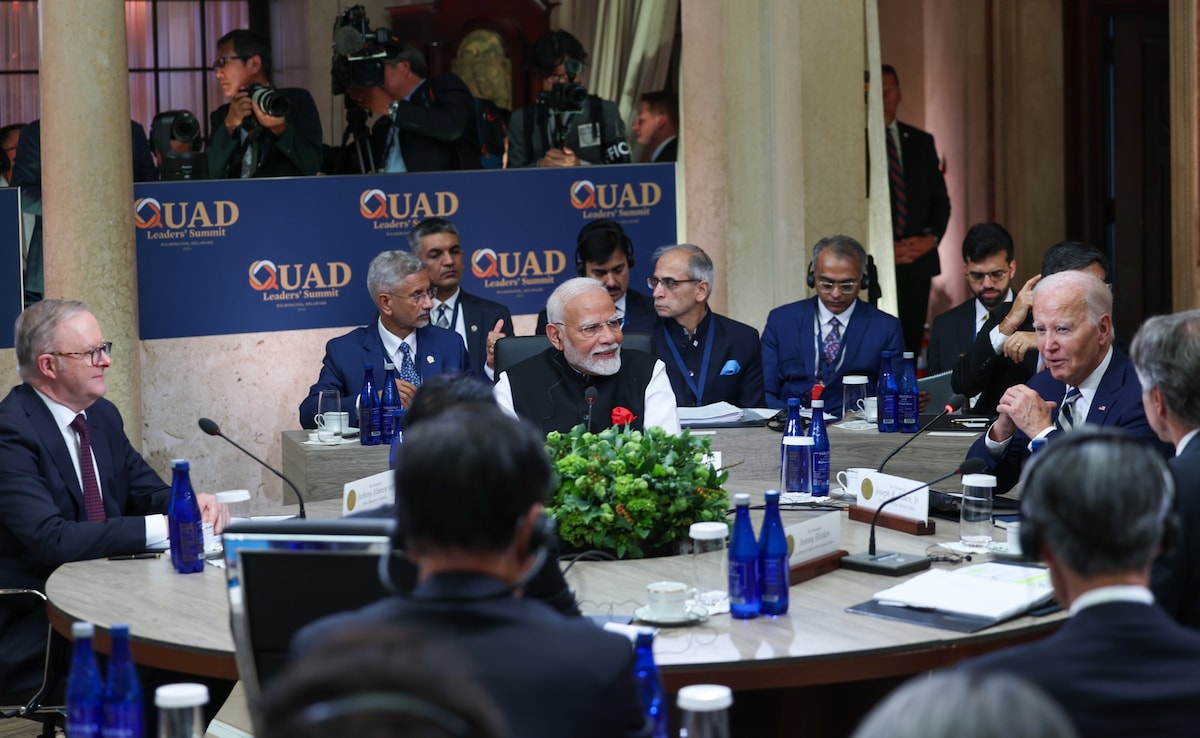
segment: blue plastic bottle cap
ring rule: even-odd
[[[86,638],[90,638],[94,637],[94,625],[89,622],[81,622],[72,623],[72,637],[75,639]]]
[[[155,706],[164,709],[198,707],[207,704],[209,700],[209,695],[207,686],[195,683],[177,683],[157,687],[155,694]]]
[[[800,398],[789,398],[787,403],[788,407],[799,406],[800,404]]]
[[[128,638],[130,634],[130,626],[127,624],[113,624],[110,628],[110,636],[114,638],[123,637]]]
[[[710,712],[728,709],[733,705],[733,697],[731,688],[725,685],[705,684],[691,685],[680,688],[677,698],[677,705],[681,710],[695,712]]]

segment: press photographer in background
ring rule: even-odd
[[[228,33],[219,39],[213,68],[221,90],[230,101],[213,112],[210,119],[211,139],[207,148],[208,171],[213,179],[314,175],[319,171],[323,156],[321,123],[316,106],[309,92],[299,88],[274,89],[271,85],[271,51],[267,40],[250,30],[239,29]]]
[[[548,31],[533,45],[531,54],[542,80],[542,90],[535,104],[519,109],[513,114],[509,128],[508,168],[535,166],[578,166],[584,164],[607,164],[630,163],[632,159],[622,119],[615,103],[589,94],[580,77],[587,54],[578,40],[565,30]]]
[[[156,115],[151,124],[150,137],[151,148],[159,170],[161,180],[166,181],[207,179],[207,159],[202,150],[202,135],[199,121],[192,112],[184,110],[164,111]]]

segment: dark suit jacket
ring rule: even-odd
[[[1195,736],[1200,718],[1200,635],[1176,624],[1158,606],[1127,602],[1111,602],[1088,607],[1069,619],[1058,632],[1036,643],[1006,650],[967,662],[962,668],[971,671],[1006,672],[1025,678],[1045,691],[1075,722],[1080,736],[1091,738],[1142,736],[1161,738]]]
[[[364,363],[373,363],[375,387],[380,388],[385,375],[384,364],[387,358],[376,320],[365,326],[328,341],[320,376],[298,408],[302,428],[315,428],[318,394],[321,390],[338,390],[342,396],[342,411],[348,411],[351,423],[357,425],[356,401],[363,384]],[[422,379],[440,374],[454,372],[471,373],[471,364],[461,337],[455,332],[430,325],[416,329],[417,355],[413,357],[415,366]]]
[[[933,137],[929,133],[898,121],[901,141],[901,155],[904,173],[907,214],[904,236],[934,235],[940,240],[944,235],[950,214],[950,203]],[[924,277],[931,277],[940,273],[940,262],[936,248],[912,264],[898,267],[898,278],[908,275]]]
[[[817,298],[813,297],[776,308],[770,312],[762,337],[763,370],[767,407],[783,408],[790,397],[804,398],[812,389],[817,375],[816,331]],[[842,390],[842,377],[848,374],[866,375],[870,386],[874,387],[878,380],[882,352],[889,349],[896,355],[903,351],[903,340],[899,320],[860,300],[855,307],[848,327],[841,332],[844,357],[839,371],[823,366],[825,411],[835,414],[841,414]]]
[[[652,163],[677,162],[679,137],[673,137],[663,148],[657,157],[652,158]]]
[[[976,298],[971,298],[934,319],[930,337],[927,356],[929,374],[937,374],[951,370],[961,357],[970,349],[975,337],[975,324]]]
[[[1141,396],[1141,386],[1132,364],[1123,352],[1114,347],[1112,359],[1098,387],[1086,420],[1088,424],[1120,429],[1129,435],[1147,440],[1163,451],[1164,456],[1170,456],[1172,449],[1158,440],[1145,417]],[[1017,429],[1001,460],[994,459],[985,445],[986,433],[974,442],[967,457],[976,457],[985,461],[997,479],[996,493],[1006,492],[1018,482],[1023,463],[1030,454],[1028,449],[1029,437]],[[1049,370],[1045,370],[1036,374],[1027,384],[1045,400],[1061,403],[1067,390],[1065,384],[1053,378]],[[1058,411],[1057,405],[1052,412],[1051,423],[1057,423]],[[1047,436],[1048,443],[1061,431],[1055,430]]]
[[[460,650],[470,666],[467,673],[487,691],[505,716],[509,734],[515,738],[617,738],[650,735],[642,713],[633,675],[634,652],[627,638],[603,631],[585,619],[564,616],[538,600],[514,598],[505,583],[483,575],[462,573],[437,575],[417,585],[411,596],[386,599],[358,611],[326,618],[300,631],[293,642],[293,655],[299,655],[328,636],[351,626],[386,623],[418,629]]]
[[[641,333],[652,334],[656,331],[659,321],[659,317],[654,307],[653,298],[629,288],[626,292],[626,302],[625,323],[623,329],[624,333]],[[538,314],[536,331],[536,335],[544,335],[548,320],[544,307]]]
[[[101,397],[86,412],[107,518],[103,523],[87,522],[81,488],[64,439],[46,405],[29,385],[16,386],[0,404],[0,587],[44,589],[49,574],[62,563],[142,551],[145,547],[145,515],[167,512],[170,489],[129,443],[119,412],[113,404]],[[44,605],[29,598],[0,597],[0,694],[39,683],[48,627]]]
[[[502,330],[508,336],[514,335],[513,321],[509,308],[499,303],[467,293],[459,289],[458,306],[462,315],[467,336],[466,347],[472,366],[477,368],[479,374],[483,377],[487,361],[487,353],[486,340],[488,332],[492,330],[499,319],[505,321]]]
[[[251,136],[257,137],[259,149],[258,166],[253,177],[270,177],[315,175],[321,166],[323,155],[323,136],[319,112],[313,99],[308,91],[300,88],[281,88],[277,90],[288,99],[287,127],[279,137],[260,127]],[[206,149],[210,179],[240,178],[243,149],[239,130],[232,137],[224,124],[230,105],[226,103],[214,111],[210,117],[211,138]]]
[[[1182,624],[1193,629],[1200,629],[1200,435],[1191,439],[1180,454],[1171,459],[1169,463],[1175,478],[1177,495],[1176,504],[1180,525],[1180,535],[1174,550],[1157,558],[1152,569],[1152,589],[1158,602],[1164,610]]]
[[[1012,302],[1005,302],[991,312],[991,316],[981,329],[967,352],[953,364],[951,386],[954,391],[967,397],[982,395],[972,409],[976,413],[995,415],[997,403],[1009,387],[1027,383],[1036,373],[1038,354],[1035,350],[1028,351],[1021,363],[1015,363],[1002,354],[996,354],[988,335],[1011,310]],[[1033,331],[1032,315],[1028,314],[1019,331]]]
[[[685,330],[672,319],[663,319],[654,335],[655,354],[664,364],[679,406],[692,407],[724,401],[739,407],[763,407],[765,402],[761,352],[758,332],[752,327],[710,311],[698,327],[695,338],[700,341],[700,346],[693,348],[683,344],[690,344]],[[684,372],[667,342],[674,342],[684,362],[688,362],[687,348],[697,353],[695,382],[700,380],[699,363],[705,349],[705,339],[711,323],[713,333],[712,346],[707,374],[699,401],[685,379]]]
[[[426,81],[405,101],[400,101],[395,118],[401,150],[407,172],[453,171],[479,168],[481,153],[474,139],[475,101],[464,81],[453,73],[445,73]],[[393,121],[388,115],[382,115],[372,127],[371,140],[377,169],[382,172],[387,162],[387,141]]]

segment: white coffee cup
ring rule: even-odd
[[[349,412],[327,412],[315,415],[315,421],[318,427],[318,438],[322,441],[330,441],[339,439],[349,424]]]
[[[688,587],[685,583],[674,581],[658,581],[646,585],[648,608],[654,618],[660,620],[677,620],[686,617],[686,604],[688,593]]]
[[[878,397],[872,396],[860,400],[857,404],[858,410],[865,412],[865,419],[872,424],[878,422]]]
[[[851,495],[857,495],[862,480],[875,469],[867,468],[850,468],[836,473],[836,479],[843,489],[844,494]]]

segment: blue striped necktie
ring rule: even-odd
[[[1076,422],[1074,418],[1075,402],[1082,396],[1078,388],[1070,387],[1065,396],[1059,411],[1059,426],[1062,431],[1070,431],[1076,427]]]

